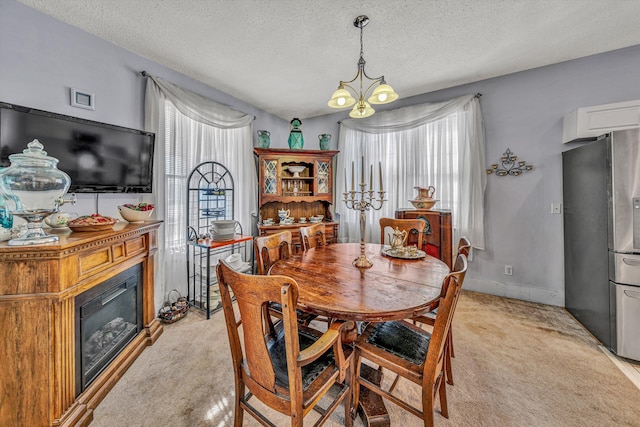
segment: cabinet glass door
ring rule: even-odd
[[[321,194],[325,194],[330,192],[330,180],[329,182],[330,175],[329,162],[319,161],[317,162],[318,172],[318,186],[317,193]]]
[[[264,188],[263,190],[264,194],[277,194],[278,190],[277,183],[277,170],[278,160],[263,160],[264,180]]]

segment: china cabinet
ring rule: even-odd
[[[254,152],[258,164],[259,186],[259,208],[258,229],[259,235],[266,235],[289,229],[292,233],[295,253],[303,249],[298,228],[309,225],[311,218],[321,216],[326,228],[327,242],[337,242],[338,230],[338,223],[334,221],[330,207],[334,203],[333,182],[333,163],[338,151],[324,150],[302,150],[255,148]],[[289,211],[289,222],[281,221],[277,211]],[[263,220],[273,219],[273,225],[264,225]],[[300,223],[300,218],[306,218],[306,222]]]
[[[396,219],[420,219],[424,220],[426,224],[423,236],[423,250],[429,255],[439,258],[452,268],[452,241],[451,210],[398,209],[395,213]],[[407,239],[407,244],[417,244],[417,234],[411,233]]]
[[[243,234],[242,226],[236,221],[230,232],[216,233],[216,229],[227,230],[226,225],[234,219],[234,180],[228,169],[218,162],[203,162],[190,173],[187,183],[187,276],[188,292],[187,299],[190,305],[205,312],[208,320],[211,313],[221,309],[220,297],[215,271],[215,267],[220,259],[225,259],[233,254],[240,254],[242,262],[237,263],[236,270],[248,273],[253,272],[253,263],[252,236]],[[219,225],[224,223],[225,227],[213,227],[217,220]]]

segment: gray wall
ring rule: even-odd
[[[550,204],[562,202],[561,153],[575,144],[561,144],[562,117],[576,108],[640,98],[640,46],[628,48],[400,100],[384,109],[445,100],[461,95],[480,92],[486,132],[486,166],[498,161],[508,147],[521,159],[534,166],[534,170],[519,177],[488,176],[485,204],[486,251],[475,251],[465,287],[494,294],[559,305],[564,305],[562,215],[551,215]],[[46,16],[12,0],[0,0],[0,100],[89,119],[135,128],[143,127],[144,80],[136,72],[144,70],[256,117],[253,130],[266,129],[271,132],[272,147],[286,147],[289,123],[233,98],[226,94]],[[331,133],[333,149],[337,147],[338,121],[348,116],[346,111],[302,121],[306,149],[317,148],[319,133]],[[73,108],[69,105],[69,87],[80,88],[96,94],[96,111]],[[117,216],[116,205],[129,196],[100,195],[100,212]],[[77,211],[95,212],[95,197],[83,195],[91,199],[82,201]],[[513,265],[513,276],[503,275],[504,264]]]

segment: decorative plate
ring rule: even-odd
[[[414,253],[400,253],[391,250],[390,246],[384,246],[381,252],[384,255],[391,257],[403,259],[420,259],[426,257],[426,252],[422,251],[423,250],[418,250]]]

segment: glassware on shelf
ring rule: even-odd
[[[0,190],[8,196],[4,199],[11,215],[21,217],[28,221],[27,232],[23,235],[8,242],[9,245],[27,245],[47,243],[57,241],[58,236],[45,233],[42,228],[42,221],[52,213],[58,212],[61,205],[67,202],[75,203],[75,195],[70,199],[62,199],[70,186],[71,180],[67,174],[57,168],[58,159],[48,156],[41,143],[36,139],[28,144],[22,154],[13,154],[8,157],[11,162],[9,167],[0,171]]]

